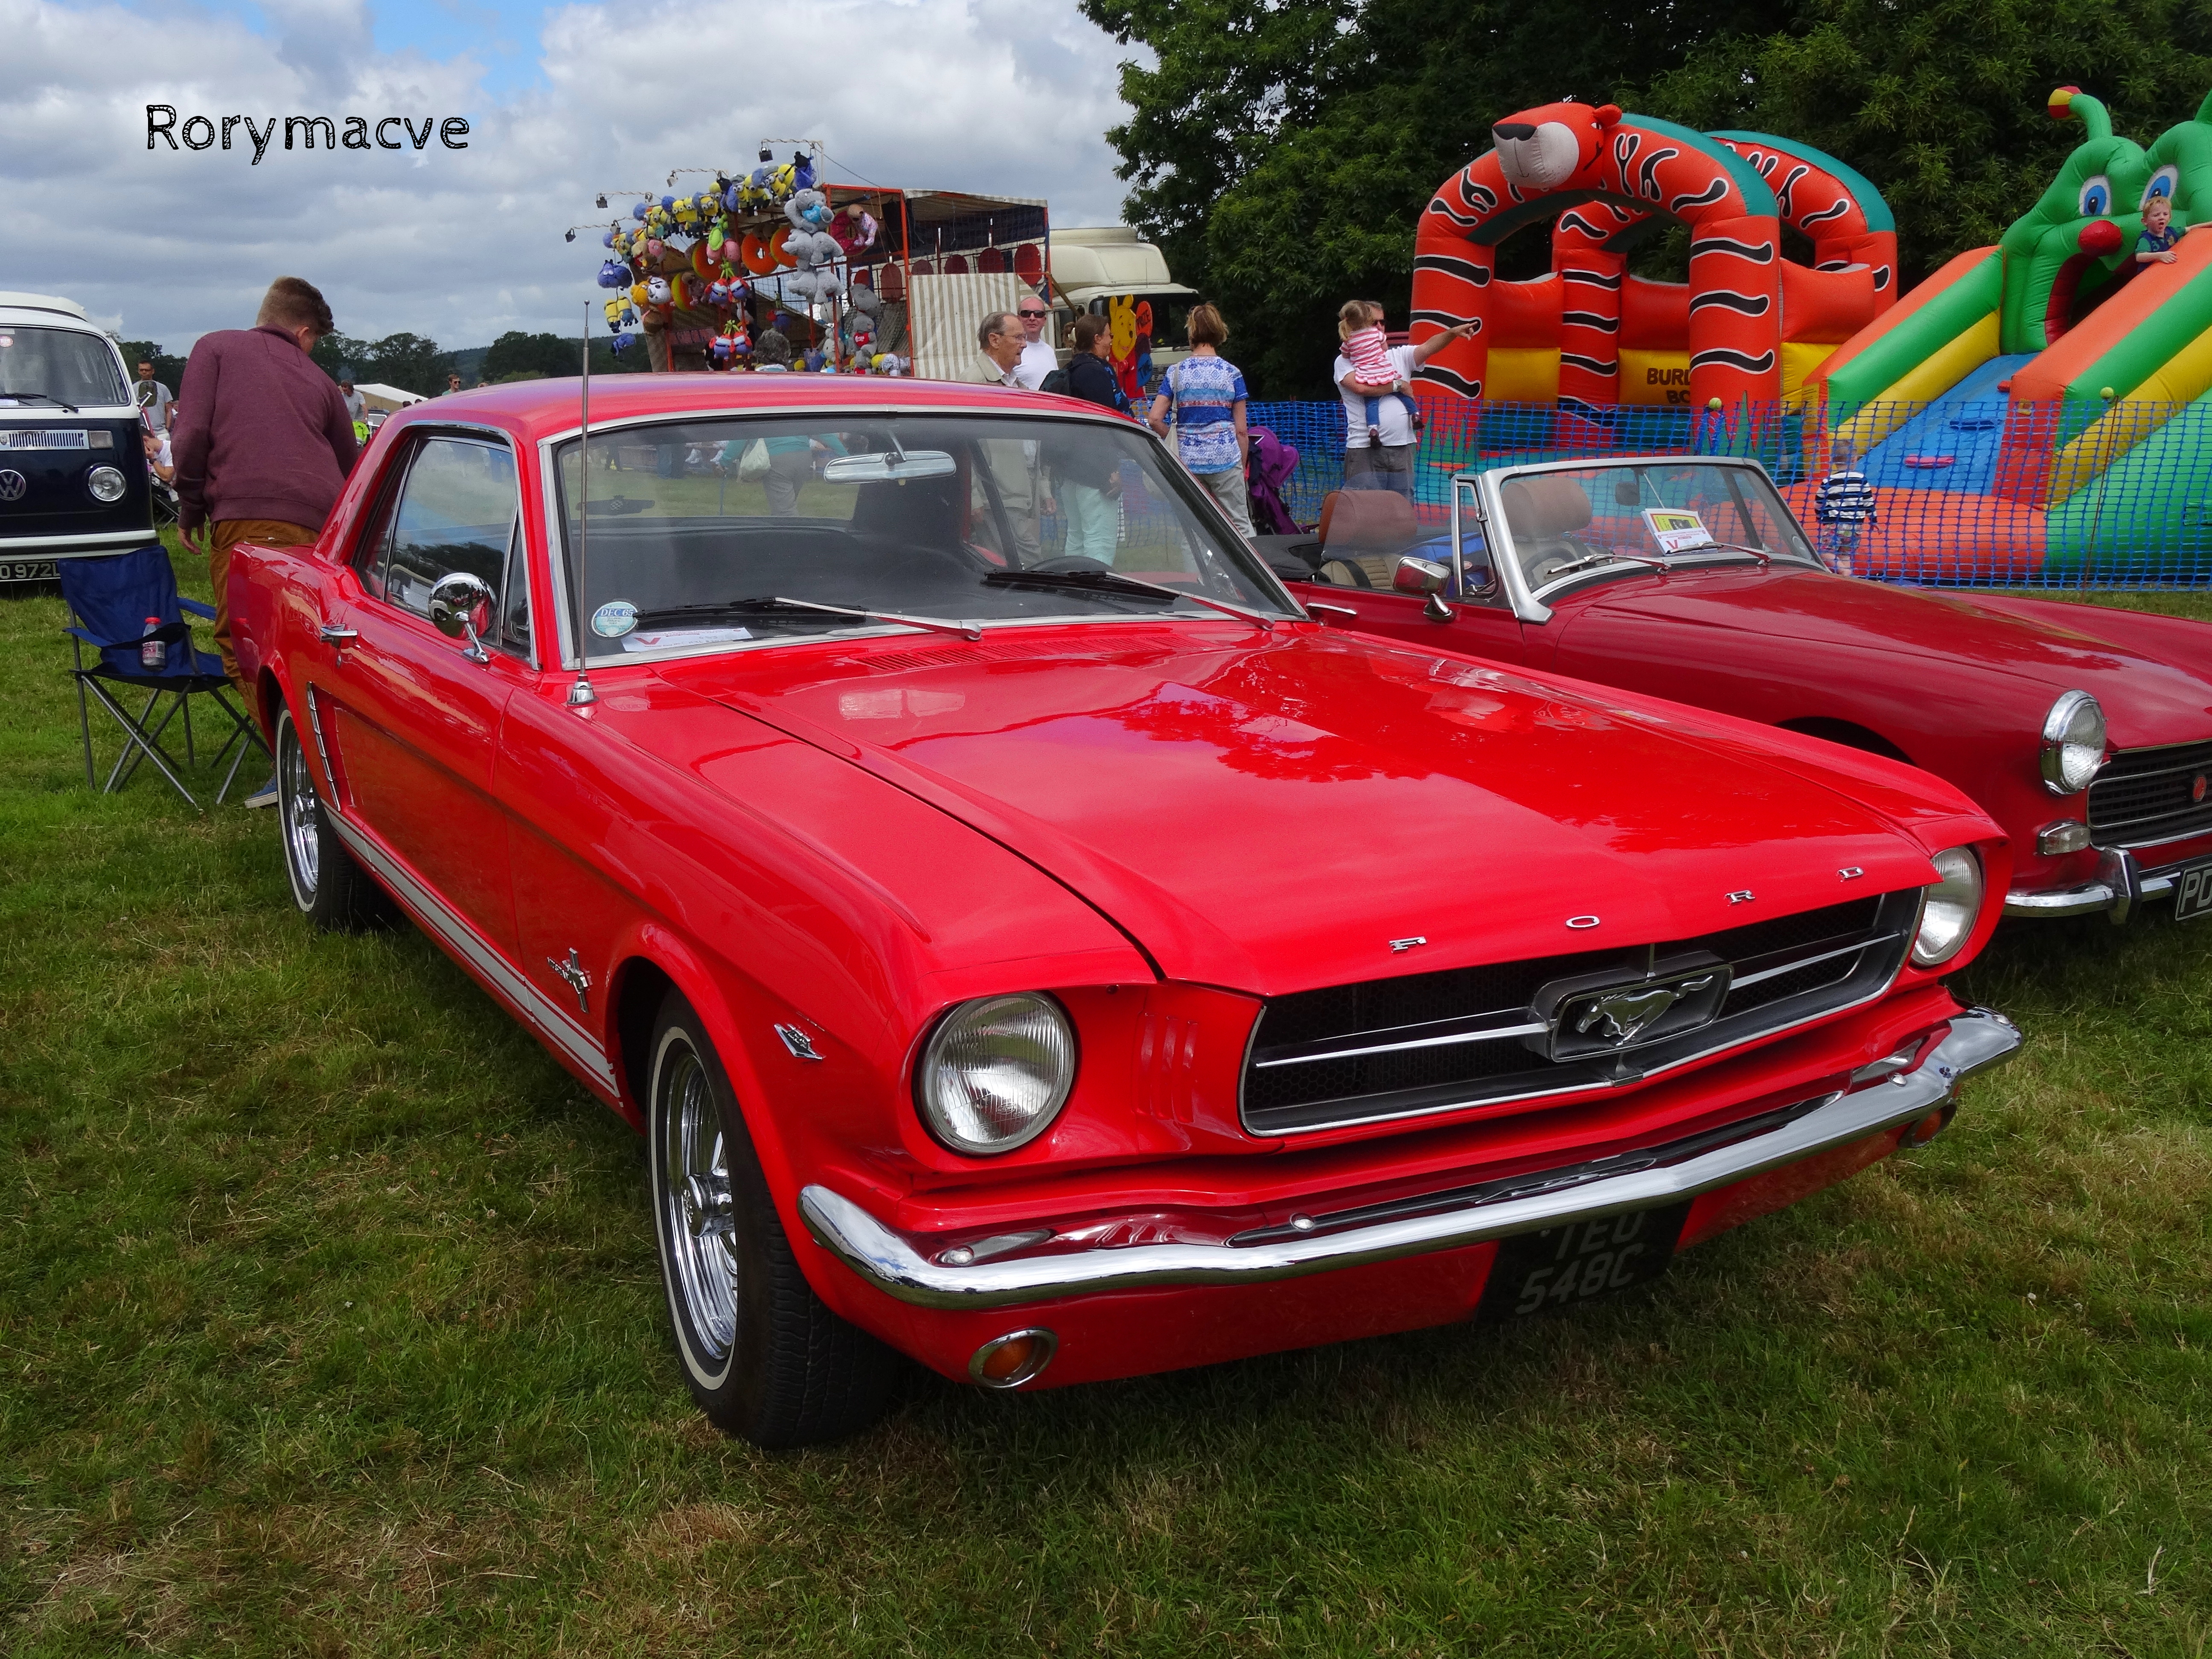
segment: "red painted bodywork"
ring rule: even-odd
[[[1937,1027],[1960,1006],[1933,974],[1911,967],[1874,1003],[1597,1097],[1261,1139],[1239,1123],[1239,1070],[1264,997],[1332,983],[1698,933],[1838,901],[1840,867],[1863,870],[1866,892],[1921,885],[1936,849],[1971,842],[2001,892],[2010,863],[2002,833],[1961,794],[1896,763],[1667,702],[1446,654],[1442,629],[1414,650],[1295,620],[1266,634],[1230,617],[990,629],[980,642],[921,634],[816,641],[678,661],[595,665],[596,705],[567,707],[572,672],[500,658],[479,666],[422,620],[366,597],[348,563],[367,501],[407,433],[466,422],[515,446],[535,613],[554,615],[539,442],[574,430],[574,387],[533,382],[420,405],[386,422],[313,548],[241,550],[231,578],[240,659],[270,727],[283,706],[329,748],[318,786],[410,880],[402,902],[592,1089],[637,1122],[631,1050],[665,984],[682,988],[716,1041],[809,1281],[837,1311],[953,1376],[1007,1314],[927,1310],[891,1300],[810,1243],[795,1208],[801,1185],[823,1182],[909,1233],[971,1237],[1006,1222],[1105,1215],[1137,1231],[1263,1220],[1650,1144],[1807,1097]],[[1044,1386],[1183,1365],[1463,1317],[1480,1292],[1492,1245],[1259,1287],[1192,1288],[1071,1300],[1040,1313],[1061,1337]],[[910,1066],[934,1018],[963,998],[1033,988],[1054,992],[1073,1016],[1085,1060],[1066,1109],[1037,1140],[994,1159],[953,1154],[926,1133],[911,1099]],[[594,417],[851,404],[852,382],[671,375],[595,386]],[[1817,1170],[1765,1176],[1692,1218],[1707,1232],[1856,1168],[1832,1156]],[[1022,393],[871,380],[867,405],[1003,410]],[[548,961],[574,949],[593,988],[585,1012]],[[800,1064],[772,1030],[781,1022],[807,1032],[823,1063]],[[362,632],[343,661],[318,633],[328,623]],[[1430,939],[1416,962],[1394,959],[1388,941],[1413,932]],[[1561,933],[1571,913],[1601,915],[1599,934]],[[1989,904],[1960,963],[1996,924]]]
[[[2097,851],[2050,857],[2036,852],[2036,831],[2063,818],[2082,819],[2086,797],[2051,794],[2039,775],[2040,726],[2058,695],[2079,688],[2099,698],[2115,751],[2212,740],[2212,626],[2193,621],[2087,605],[1899,587],[1779,562],[1763,569],[1745,565],[1637,570],[1571,588],[1548,600],[1550,620],[1529,623],[1499,606],[1461,602],[1449,625],[1425,619],[1419,598],[1294,582],[1293,592],[1358,612],[1330,622],[1423,649],[1454,649],[1817,733],[1853,727],[1960,788],[2005,829],[2014,849],[2013,888],[2024,892],[2063,889],[2097,875]],[[2212,833],[2160,848],[2160,863],[2212,854]]]

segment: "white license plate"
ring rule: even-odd
[[[54,560],[9,560],[0,557],[0,582],[31,582],[58,580],[58,568]]]

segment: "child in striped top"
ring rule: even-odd
[[[1834,574],[1851,575],[1861,526],[1871,525],[1878,519],[1878,504],[1873,486],[1863,471],[1857,470],[1856,448],[1849,439],[1837,438],[1831,447],[1834,470],[1821,481],[1815,494],[1814,510],[1820,531],[1821,560]]]
[[[1352,364],[1354,383],[1366,396],[1365,412],[1371,445],[1381,443],[1379,400],[1382,395],[1395,395],[1403,405],[1413,430],[1420,430],[1423,418],[1390,360],[1382,310],[1370,302],[1349,301],[1340,308],[1339,328],[1342,354]]]

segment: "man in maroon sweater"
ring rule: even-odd
[[[186,362],[173,445],[180,532],[189,540],[204,526],[216,611],[214,639],[225,671],[251,702],[251,690],[240,683],[231,631],[228,575],[232,550],[242,541],[281,545],[314,543],[357,456],[352,423],[337,386],[307,355],[334,324],[321,293],[301,279],[284,276],[271,284],[252,330],[213,331],[197,341]],[[273,787],[249,797],[248,805],[272,804]]]

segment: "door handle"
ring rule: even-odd
[[[333,623],[325,623],[319,628],[319,635],[322,641],[336,646],[341,647],[358,640],[358,631]]]

